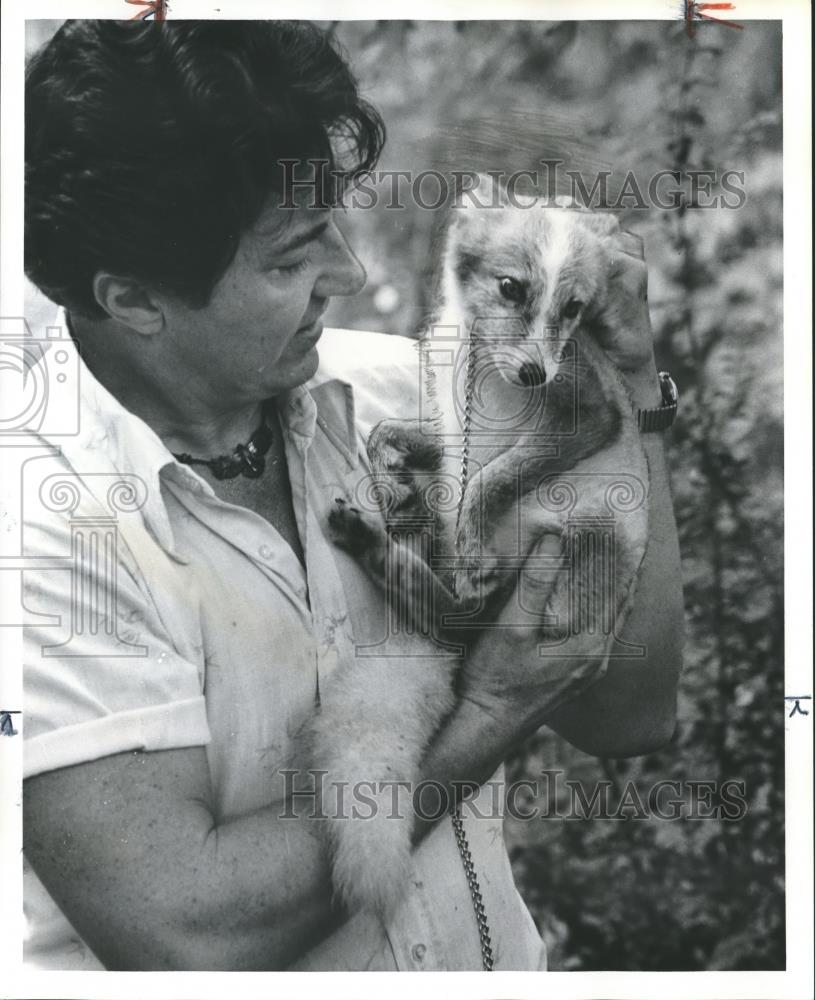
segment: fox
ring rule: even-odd
[[[546,670],[546,654],[566,657],[575,675],[595,676],[604,669],[632,604],[648,537],[648,469],[627,384],[601,345],[618,221],[613,216],[584,211],[568,200],[541,198],[531,207],[514,205],[492,178],[482,178],[477,189],[484,197],[452,210],[441,262],[441,302],[437,322],[416,342],[423,382],[422,413],[414,420],[384,419],[371,430],[366,446],[372,474],[386,500],[383,511],[363,510],[353,497],[338,497],[328,518],[332,541],[353,556],[417,626],[429,619],[448,656],[359,658],[338,668],[329,680],[309,729],[307,753],[331,782],[381,781],[374,814],[363,819],[327,819],[323,825],[336,896],[351,912],[366,909],[387,920],[410,878],[413,823],[409,791],[420,778],[421,758],[456,703],[456,673],[460,655],[513,599],[519,625],[532,625],[540,639],[541,669]],[[429,525],[434,566],[399,534],[399,526],[418,517]],[[557,552],[535,560],[545,540],[554,538]],[[394,821],[394,787],[403,788],[398,821]]]

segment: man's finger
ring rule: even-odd
[[[644,240],[638,235],[628,231],[622,230],[615,236],[615,242],[620,250],[625,253],[640,260],[645,260],[644,245]]]

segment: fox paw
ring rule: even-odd
[[[502,572],[498,567],[485,567],[479,562],[471,562],[456,569],[453,575],[454,592],[458,602],[469,608],[482,607],[490,601],[499,591],[503,591],[506,587],[506,572]]]
[[[336,545],[354,556],[369,555],[376,551],[383,550],[387,544],[387,535],[384,527],[379,519],[352,506],[344,498],[336,498],[334,508],[329,512],[328,523],[332,540]]]

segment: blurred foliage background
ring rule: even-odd
[[[645,188],[656,170],[743,170],[746,200],[739,210],[624,208],[620,218],[645,239],[657,360],[675,375],[681,390],[680,415],[668,443],[681,545],[688,631],[676,735],[667,747],[647,757],[619,761],[590,758],[544,731],[510,763],[510,776],[539,778],[542,769],[557,769],[591,793],[601,781],[610,783],[612,810],[632,781],[646,807],[649,789],[658,781],[744,782],[747,811],[743,819],[539,819],[531,823],[507,819],[506,832],[517,883],[549,945],[552,970],[679,970],[782,969],[785,963],[784,900],[783,504],[781,30],[779,22],[749,22],[742,31],[704,23],[690,40],[681,22],[380,22],[327,23],[346,50],[367,96],[379,107],[390,130],[382,170],[535,169],[541,157],[558,158],[590,179],[598,169],[612,169],[611,192],[630,169]],[[349,210],[342,223],[370,278],[361,296],[333,302],[328,318],[333,324],[415,336],[430,317],[441,212],[423,211],[406,196],[404,210],[387,209],[385,195],[371,211]],[[29,22],[28,51],[49,37],[59,21]],[[569,804],[563,783],[548,802],[550,813]]]
[[[658,363],[674,373],[682,392],[680,414],[668,446],[681,545],[687,620],[687,640],[676,735],[667,747],[645,758],[618,761],[592,759],[544,731],[510,764],[512,777],[539,777],[541,769],[562,769],[564,780],[581,781],[589,798],[599,782],[611,782],[610,812],[632,780],[646,806],[650,787],[657,781],[744,781],[747,810],[743,819],[507,820],[507,836],[517,882],[550,947],[550,968],[564,970],[781,969],[785,965],[784,896],[783,505],[781,31],[778,23],[751,21],[742,32],[716,24],[701,25],[691,40],[681,22],[390,22],[334,24],[366,93],[381,111],[390,130],[382,170],[534,169],[542,157],[559,158],[588,177],[603,167],[613,170],[610,191],[632,170],[643,188],[658,169],[743,171],[743,207],[668,211],[630,207],[620,213],[626,227],[643,235],[649,267],[649,295]],[[349,209],[343,224],[370,277],[366,290],[354,299],[334,301],[330,318],[337,325],[414,335],[430,317],[440,213],[420,210],[407,195],[405,210],[386,209],[390,188],[379,186],[381,204],[368,211]],[[563,782],[548,804],[550,813],[569,807]],[[432,203],[437,189],[428,183],[424,197]]]

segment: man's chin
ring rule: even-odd
[[[302,380],[307,381],[312,378],[316,374],[319,367],[319,352],[315,343],[309,350],[304,359],[303,363],[308,372]]]
[[[315,343],[299,358],[286,367],[286,388],[291,389],[301,385],[313,378],[319,367],[319,354]]]

